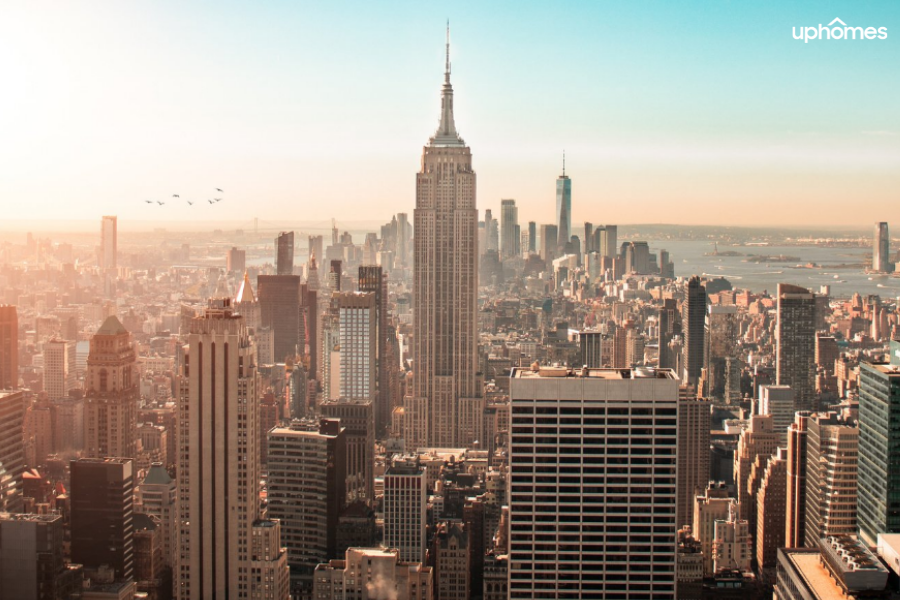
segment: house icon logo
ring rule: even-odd
[[[814,26],[800,27],[794,26],[792,30],[793,38],[808,43],[813,40],[882,40],[887,39],[888,35],[887,27],[864,27],[847,25],[841,18],[835,18],[827,25],[819,24],[818,27]]]

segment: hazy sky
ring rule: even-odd
[[[451,2],[342,2],[6,1],[0,2],[0,219],[93,219],[117,213],[123,223],[141,219],[269,221],[388,220],[392,212],[412,211],[421,150],[438,123],[446,17],[451,20],[456,123],[473,152],[479,208],[499,209],[500,198],[516,198],[522,221],[551,222],[563,148],[573,185],[573,222],[823,225],[900,221],[900,2]],[[791,27],[828,25],[836,16],[849,25],[888,27],[888,40],[793,40]],[[209,205],[215,186],[226,190],[222,203]],[[144,204],[143,199],[168,201],[165,206]]]

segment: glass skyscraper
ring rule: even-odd
[[[876,546],[878,533],[900,533],[900,429],[897,425],[900,421],[900,341],[891,341],[891,363],[862,362],[860,366],[858,506],[857,520],[861,539],[870,546]]]

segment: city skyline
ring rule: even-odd
[[[776,210],[781,225],[862,225],[881,220],[900,180],[900,117],[886,99],[897,96],[898,82],[885,76],[899,53],[894,40],[802,42],[791,38],[791,27],[840,19],[852,25],[896,26],[900,10],[894,4],[806,3],[776,8],[694,4],[643,10],[637,7],[575,4],[561,12],[533,3],[511,18],[502,7],[466,7],[451,14],[460,112],[467,116],[461,133],[480,150],[474,167],[481,175],[481,207],[499,208],[500,198],[513,198],[529,220],[553,223],[554,185],[564,149],[573,186],[573,221],[634,223],[634,203],[665,217],[653,222],[708,224],[762,224]],[[89,6],[61,7],[49,18],[32,8],[7,8],[0,38],[13,84],[0,112],[8,135],[0,153],[11,169],[0,185],[0,197],[11,200],[6,219],[81,218],[117,213],[123,220],[182,221],[238,220],[245,217],[324,220],[353,208],[354,217],[377,220],[383,207],[410,212],[415,192],[406,175],[418,159],[413,149],[434,127],[443,18],[397,7],[346,11],[273,2],[254,12],[226,6],[216,13],[175,11],[171,5],[106,9],[99,20]],[[355,178],[340,177],[347,158],[366,155]],[[226,190],[223,203],[206,204],[219,187]],[[145,199],[166,201],[166,206],[145,204]],[[841,208],[857,202],[849,218]]]

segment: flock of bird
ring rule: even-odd
[[[145,203],[150,204],[155,203],[161,206],[166,204],[166,202],[158,200],[155,201],[151,200],[144,200]],[[220,202],[222,199],[222,197],[215,197],[207,200],[210,205]],[[220,188],[215,188],[217,193],[224,194],[224,191]],[[180,194],[172,194],[172,198],[180,199]],[[197,201],[186,200],[188,205],[192,205]]]

